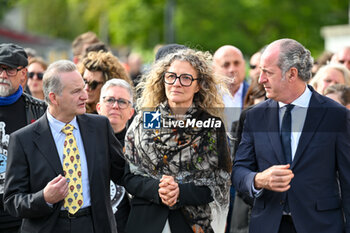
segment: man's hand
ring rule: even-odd
[[[288,168],[290,168],[290,164],[286,164],[288,165],[275,165],[267,169],[262,172],[257,173],[254,179],[254,185],[256,189],[260,189],[262,188],[278,192],[283,192],[287,191],[290,187],[290,183],[292,179],[294,176],[293,172]]]
[[[161,199],[164,204],[169,206],[170,207],[176,204],[177,200],[179,196],[179,189],[178,184],[177,184],[172,176],[169,176],[163,175],[162,179],[160,181],[159,188],[158,192]]]
[[[68,194],[68,186],[67,179],[60,174],[48,183],[44,189],[43,193],[44,197],[44,198],[47,203],[54,204],[64,199]]]

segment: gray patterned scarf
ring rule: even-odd
[[[172,175],[178,183],[193,183],[199,186],[206,186],[210,188],[214,201],[205,205],[180,207],[187,221],[195,232],[222,232],[225,227],[227,213],[229,204],[230,172],[227,168],[231,166],[230,156],[228,151],[225,133],[223,123],[221,129],[199,127],[175,128],[170,125],[175,119],[173,118],[169,107],[167,103],[161,103],[156,110],[161,113],[161,125],[160,129],[144,129],[143,126],[142,112],[137,115],[130,126],[126,135],[125,156],[130,165],[130,169],[132,173],[149,177],[156,179],[160,179],[163,175]],[[197,110],[193,104],[187,111],[185,119],[194,119],[199,120],[212,119],[221,120],[212,116],[201,110]],[[176,206],[168,208],[180,208]]]

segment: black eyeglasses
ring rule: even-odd
[[[27,74],[30,79],[34,78],[35,74],[37,76],[38,80],[42,80],[43,78],[44,73],[40,72],[37,73],[33,72],[28,72]]]
[[[85,79],[84,78],[84,83],[88,85],[89,89],[93,91],[94,90],[96,89],[98,85],[103,84],[102,80],[101,82],[99,82],[95,80],[94,80],[90,82]]]
[[[257,65],[250,64],[250,66],[249,64],[250,69],[256,69]]]
[[[103,99],[107,106],[112,107],[117,102],[119,108],[122,109],[126,109],[129,105],[130,103],[131,105],[131,101],[128,100],[123,98],[119,98],[117,99],[113,97],[112,97],[107,96],[103,97]]]
[[[24,67],[20,68],[10,68],[0,67],[0,73],[1,75],[3,71],[6,71],[7,76],[13,76],[17,75],[18,71],[22,70],[23,68]]]
[[[167,84],[172,85],[177,81],[175,80],[179,79],[181,85],[186,87],[191,86],[191,85],[194,80],[198,80],[198,78],[196,79],[194,79],[192,75],[188,74],[182,74],[178,76],[177,75],[176,73],[170,72],[165,72],[163,76],[164,78],[164,82]]]

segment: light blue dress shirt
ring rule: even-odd
[[[79,128],[76,117],[69,123],[74,126],[73,134],[76,140],[80,156],[82,175],[83,197],[83,204],[81,208],[87,207],[91,205],[90,190],[89,182],[88,177],[88,170],[85,151]],[[55,119],[47,110],[47,116],[50,128],[54,139],[59,156],[62,165],[63,163],[63,153],[64,143],[66,136],[61,130],[67,124]]]

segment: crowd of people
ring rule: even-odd
[[[164,45],[157,49],[154,60],[147,69],[142,69],[142,58],[133,52],[125,64],[92,31],[77,36],[72,44],[73,60],[59,60],[48,64],[31,49],[10,43],[0,45],[0,232],[9,233],[71,233],[76,232],[99,233],[233,233],[264,232],[269,233],[350,232],[350,79],[350,47],[345,47],[334,54],[327,52],[314,61],[309,50],[293,39],[281,39],[272,42],[252,55],[247,66],[244,53],[233,45],[220,46],[213,54],[177,44]]]

